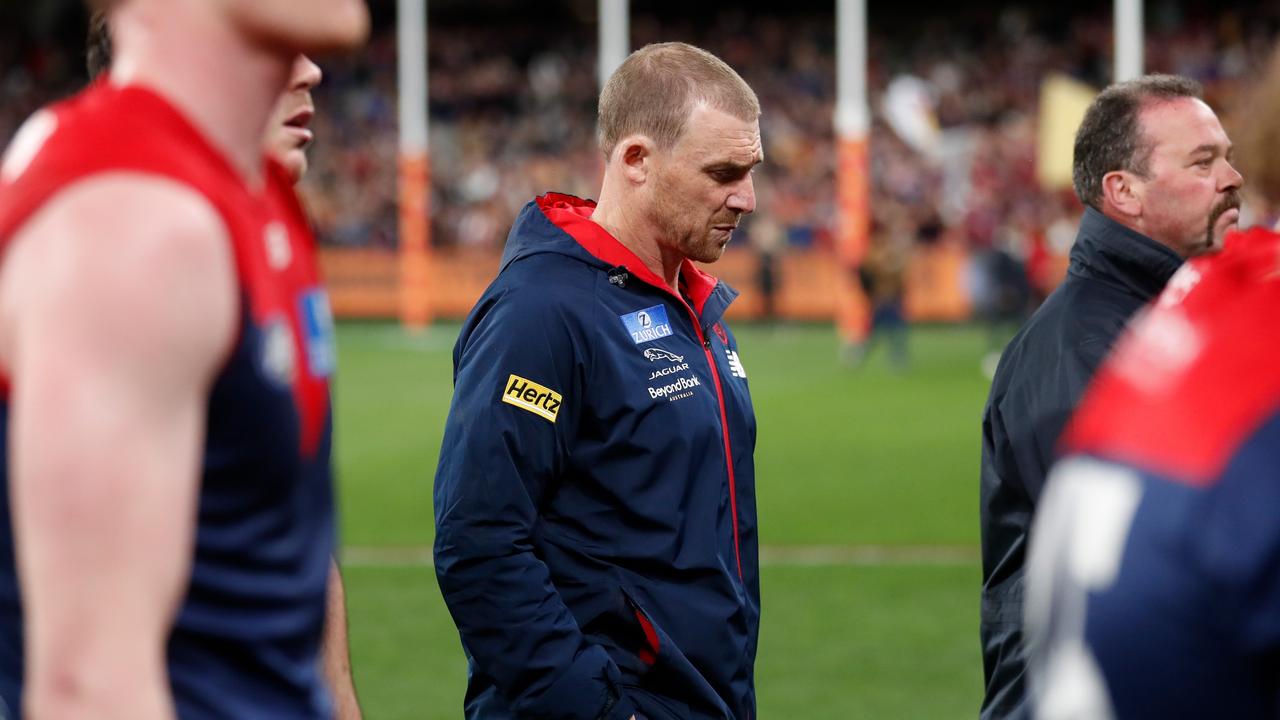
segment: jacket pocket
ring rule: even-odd
[[[646,720],[687,720],[691,717],[688,705],[672,699],[660,696],[640,686],[624,683],[619,685],[620,690],[630,699],[637,710]]]
[[[636,652],[645,668],[634,678],[624,677],[621,685],[645,715],[656,720],[687,720],[691,718],[704,718],[729,719],[733,716],[714,689],[652,617],[626,588],[622,588],[622,593],[633,616],[638,637],[644,637]]]

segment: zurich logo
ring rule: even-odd
[[[645,358],[652,362],[664,361],[677,362],[684,362],[684,357],[664,349],[658,348],[646,348],[643,353]]]
[[[619,316],[626,330],[636,344],[648,342],[672,335],[673,331],[669,322],[665,306],[661,305],[656,305]]]

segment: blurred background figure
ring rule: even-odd
[[[904,311],[906,274],[912,238],[902,235],[902,225],[896,223],[886,228],[873,228],[871,249],[858,271],[859,283],[871,306],[871,326],[864,343],[846,347],[844,361],[855,366],[861,366],[878,343],[887,343],[890,368],[897,372],[905,371],[909,365],[908,348],[908,328]]]
[[[989,378],[994,378],[1001,354],[1007,342],[1013,337],[1035,308],[1027,270],[1007,248],[995,246],[976,252],[972,259],[971,276],[974,312],[986,328],[987,349],[982,362],[982,373]]]
[[[783,228],[772,216],[765,214],[758,219],[748,218],[744,223],[749,244],[757,256],[756,287],[760,300],[759,319],[766,321],[773,321],[778,319],[777,297],[779,288],[782,257],[786,250],[786,240]]]
[[[1193,259],[1176,274],[1163,294],[1127,331],[1100,370],[1063,437],[1067,457],[1054,466],[1033,532],[1027,574],[1026,614],[1035,718],[1050,720],[1073,718],[1274,718],[1280,683],[1273,669],[1280,646],[1280,575],[1275,560],[1280,549],[1280,526],[1274,515],[1280,496],[1275,469],[1280,460],[1280,332],[1275,318],[1280,314],[1280,234],[1257,228],[1227,237],[1223,252]],[[1280,58],[1277,54],[1235,131],[1236,151],[1253,193],[1270,209],[1280,204]]]

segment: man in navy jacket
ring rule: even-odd
[[[470,664],[464,714],[469,718],[674,719],[755,717],[753,666],[757,643],[759,590],[753,456],[756,428],[743,360],[721,317],[737,293],[692,264],[718,260],[740,218],[756,206],[750,170],[762,159],[756,95],[734,71],[709,53],[679,42],[637,50],[610,78],[600,97],[600,142],[607,161],[599,203],[547,193],[528,204],[511,229],[499,274],[467,319],[455,349],[455,389],[435,483],[437,577]]]
[[[1189,79],[1165,75],[1151,75],[1104,89],[1088,110],[1075,139],[1073,177],[1076,192],[1085,208],[1067,277],[1004,350],[984,412],[980,497],[983,567],[981,625],[986,691],[981,713],[983,720],[1016,717],[1025,709],[1024,652],[1022,640],[1023,571],[1028,533],[1057,439],[1092,375],[1131,316],[1159,293],[1185,258],[1220,247],[1223,235],[1237,223],[1241,177],[1231,165],[1231,144],[1214,113],[1200,98],[1200,85]]]

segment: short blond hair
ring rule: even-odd
[[[648,45],[632,53],[612,75],[602,89],[598,106],[598,137],[600,148],[607,159],[622,138],[632,134],[642,134],[649,137],[662,149],[670,149],[684,132],[687,119],[697,104],[701,103],[746,121],[756,120],[761,112],[757,96],[740,75],[716,56],[700,48],[679,41]]]

